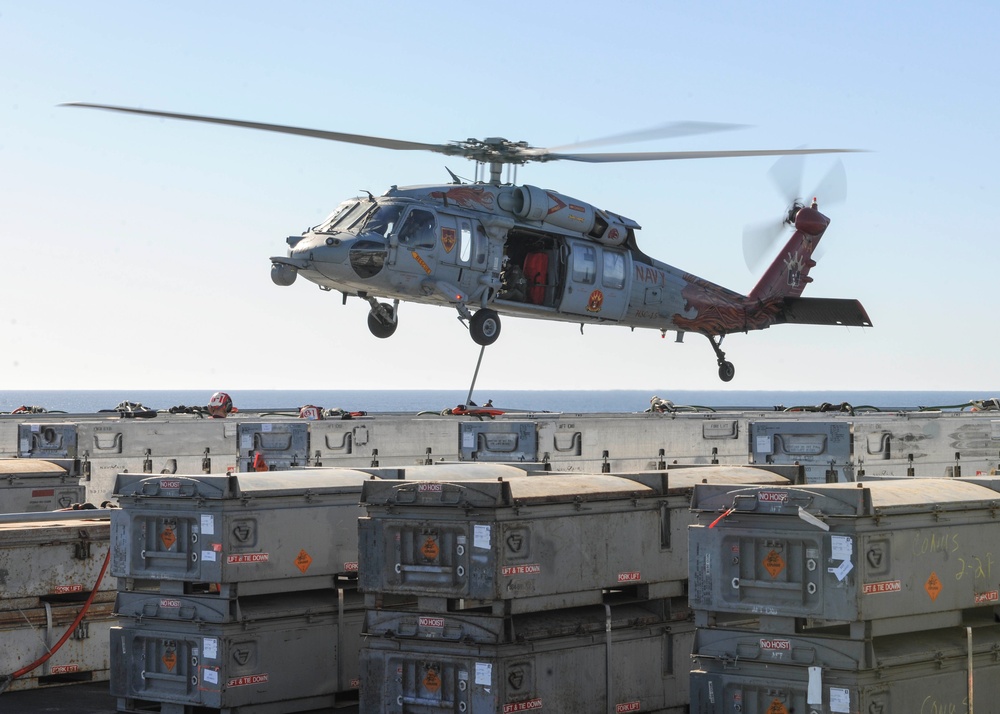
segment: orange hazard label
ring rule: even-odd
[[[160,539],[164,546],[168,550],[173,547],[177,540],[174,530],[168,526],[160,533]]]
[[[422,682],[424,688],[432,694],[437,692],[441,686],[441,680],[435,669],[429,669]]]
[[[936,600],[942,589],[942,584],[935,572],[932,572],[925,584],[925,589],[930,597],[932,602]]]
[[[776,578],[785,568],[785,562],[779,553],[772,549],[767,555],[763,562],[764,568],[768,571],[772,578]]]
[[[172,672],[176,664],[177,659],[176,656],[176,652],[173,650],[167,650],[163,655],[161,659],[163,663],[167,670]]]
[[[413,258],[429,276],[431,269],[418,253],[415,251],[411,251],[411,255]]]
[[[295,559],[294,563],[303,574],[307,571],[313,560],[309,554],[302,548]]]
[[[767,709],[765,714],[789,714],[788,710],[782,702],[776,699],[774,699]]]
[[[428,537],[425,541],[421,549],[421,553],[429,560],[437,560],[440,550],[437,542],[434,538]]]

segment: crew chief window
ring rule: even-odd
[[[572,268],[572,278],[573,282],[590,284],[594,283],[596,275],[596,249],[591,246],[580,246],[574,250]]]

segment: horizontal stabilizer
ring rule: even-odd
[[[872,323],[866,311],[859,301],[854,299],[815,298],[789,297],[784,299],[782,312],[777,318],[776,323],[824,325],[838,325],[871,327]]]

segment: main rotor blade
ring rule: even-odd
[[[637,142],[667,138],[673,138],[748,128],[746,125],[691,121],[677,121],[663,124],[658,126],[560,146],[549,149],[550,152],[561,152],[583,148],[606,145]]]
[[[542,162],[556,160],[566,160],[591,163],[625,162],[692,159],[794,155],[809,154],[846,153],[864,151],[860,149],[787,149],[783,150],[741,150],[719,151],[680,151],[625,153],[603,153],[583,154],[541,153],[530,158]]]
[[[423,150],[447,154],[460,154],[461,150],[451,145],[438,145],[329,131],[273,124],[197,115],[184,114],[109,105],[76,102],[61,104],[61,106],[92,108],[127,113],[239,127],[281,133],[396,150]]]

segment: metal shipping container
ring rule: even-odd
[[[309,466],[309,422],[296,420],[238,424],[239,446],[238,470],[242,472],[284,470]]]
[[[0,523],[0,610],[40,607],[43,600],[85,599],[97,584],[101,568],[109,552],[110,524],[108,520],[89,520],[81,517],[81,511],[54,514],[52,521]],[[115,580],[106,573],[99,586],[99,591],[109,593],[115,590]]]
[[[398,416],[379,415],[378,417],[346,420],[327,419],[309,422],[309,443],[312,465],[363,467],[394,466],[409,466],[428,463],[442,459],[454,460],[458,458],[457,431],[460,423],[454,418]]]
[[[991,487],[954,479],[914,479],[847,484],[823,484],[807,487],[765,487],[735,488],[718,485],[697,485],[692,503],[700,522],[689,530],[690,566],[689,594],[692,609],[708,612],[739,613],[777,619],[762,626],[784,629],[850,621],[855,637],[961,624],[963,608],[994,608],[1000,601],[1000,572],[992,552],[1000,534],[1000,497]],[[789,617],[798,620],[798,624],[782,622]]]
[[[357,519],[361,512],[358,502],[362,484],[374,477],[366,473],[345,469],[313,470],[306,471],[220,475],[138,477],[122,474],[116,489],[123,509],[112,514],[112,575],[130,580],[123,589],[195,594],[217,588],[220,597],[334,587],[336,576],[357,570]]]
[[[10,682],[8,689],[12,691],[91,681],[106,681],[109,677],[110,664],[109,649],[109,632],[115,623],[112,601],[93,603],[79,624],[62,646],[45,662],[33,670]],[[53,648],[75,620],[82,607],[82,603],[45,602],[41,606],[15,610],[0,610],[0,671],[5,675],[13,673],[43,657]]]
[[[495,461],[514,462],[519,461],[536,462],[537,441],[535,421],[522,421],[504,420],[502,421],[459,421],[459,450],[461,461]]]
[[[687,714],[688,677],[694,632],[693,623],[683,620],[668,621],[636,604],[606,608],[597,606],[506,618],[467,613],[417,613],[369,612],[361,658],[361,711],[391,713],[426,711],[472,714],[521,712],[538,709],[560,712],[609,711],[625,712],[654,711]]]
[[[225,624],[155,620],[129,620],[111,630],[111,694],[118,698],[119,710],[148,710],[148,703],[159,702],[161,712],[185,712],[196,706],[248,714],[259,712],[298,711],[328,707],[356,696],[348,692],[358,683],[357,666],[364,612],[360,610],[338,614],[337,604],[325,595],[313,593],[314,605],[300,615],[271,617],[287,612],[285,603],[275,607],[252,600],[244,605],[244,621]]]
[[[58,510],[85,501],[85,487],[81,485],[78,465],[72,460],[62,460],[55,462],[38,459],[0,459],[0,513],[22,513]]]
[[[852,444],[851,423],[844,421],[821,421],[751,421],[750,428],[752,462],[756,464],[800,464],[804,466],[808,483],[854,481],[854,467],[852,459]]]
[[[696,634],[695,667],[691,674],[691,714],[837,714],[870,713],[957,714],[971,710],[968,690],[973,686],[976,711],[993,712],[1000,697],[1000,662],[995,655],[1000,647],[1000,627],[992,625],[972,630],[971,641],[964,627],[882,637],[869,640],[793,635],[775,635],[700,628]]]
[[[366,592],[416,596],[440,601],[426,607],[454,609],[462,599],[491,604],[496,615],[601,603],[604,589],[628,589],[647,599],[682,595],[687,574],[686,526],[690,523],[689,494],[695,481],[736,478],[699,469],[681,469],[667,473],[634,474],[630,477],[547,474],[507,481],[415,482],[371,481],[364,484],[362,499],[369,515],[359,520],[360,586]],[[788,483],[777,475],[753,469],[745,477]]]

